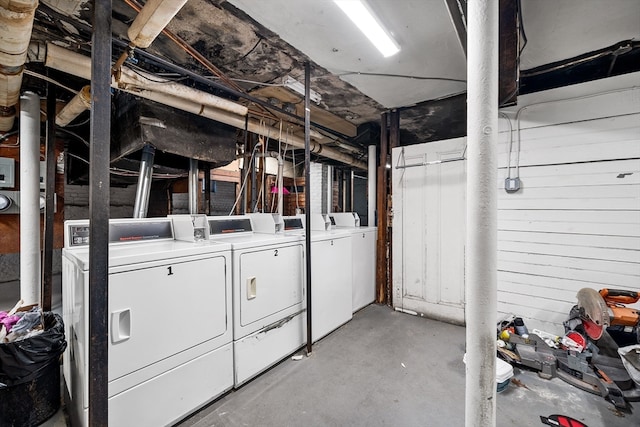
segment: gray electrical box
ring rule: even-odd
[[[0,157],[0,188],[13,188],[15,185],[15,163],[14,159],[10,158]]]
[[[40,189],[43,190],[45,189],[46,179],[45,181],[46,173],[46,162],[44,161],[40,161],[39,176]]]

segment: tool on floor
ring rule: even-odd
[[[498,322],[498,337],[503,339],[507,336],[509,348],[498,348],[498,354],[512,364],[538,371],[540,376],[546,378],[558,377],[566,382],[586,391],[599,395],[611,402],[619,409],[630,410],[628,402],[640,400],[640,385],[634,381],[636,372],[629,372],[617,350],[627,346],[640,344],[640,314],[638,310],[624,305],[635,303],[640,300],[638,293],[633,291],[610,289],[595,290],[586,287],[577,293],[577,303],[570,311],[568,318],[564,323],[565,335],[559,340],[560,348],[554,348],[548,341],[550,337],[538,335],[535,329],[525,337],[518,334],[503,334],[513,325],[508,321]],[[551,344],[558,343],[555,339]]]
[[[552,426],[573,427],[588,427],[584,423],[568,416],[554,414],[547,417],[540,416],[541,422],[544,424]]]

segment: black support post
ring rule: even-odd
[[[89,341],[88,345],[89,397],[89,425],[93,427],[108,426],[108,284],[109,234],[109,200],[110,124],[111,94],[110,90],[111,72],[111,38],[112,4],[111,0],[98,0],[93,3],[92,66],[90,134],[90,174],[89,197],[90,232],[89,263]]]
[[[311,275],[311,224],[310,201],[311,197],[310,186],[311,186],[310,179],[310,64],[307,60],[304,64],[305,74],[305,99],[304,103],[305,107],[305,204],[305,226],[306,278],[306,286],[307,344],[306,348],[308,357],[312,352],[312,303],[311,294],[312,290]]]

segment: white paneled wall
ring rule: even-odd
[[[562,324],[576,300],[576,294],[583,286],[598,289],[605,287],[640,291],[640,88],[598,90],[598,81],[587,84],[595,91],[586,96],[567,95],[567,100],[558,95],[559,91],[550,91],[545,101],[545,94],[535,94],[541,102],[523,96],[519,100],[520,105],[508,111],[513,129],[510,141],[507,119],[501,119],[498,184],[498,315],[513,313],[523,317],[530,328],[536,327],[556,333],[563,333]],[[520,191],[508,194],[504,189],[509,152],[511,146],[511,177],[515,174],[514,166],[519,159]],[[518,108],[522,109],[519,115],[519,127],[515,117]],[[640,82],[637,73],[634,80]]]
[[[562,324],[576,300],[576,294],[583,287],[598,289],[605,287],[640,291],[640,72],[519,97],[517,106],[502,110],[510,119],[500,118],[498,189],[498,319],[510,313],[523,317],[529,329],[537,328],[558,334],[564,333]],[[464,266],[451,260],[464,259],[464,244],[445,252],[441,244],[429,247],[425,242],[434,236],[444,236],[443,242],[455,242],[451,230],[464,230],[464,204],[439,204],[437,195],[456,196],[449,183],[437,177],[444,164],[393,171],[394,221],[394,304],[436,317],[458,322],[459,316],[438,313],[451,307],[451,303],[439,297],[429,299],[415,296],[437,294],[440,288],[453,285],[451,280],[427,281],[429,274],[439,277],[463,273]],[[432,160],[426,153],[457,143],[458,139],[394,149],[393,165]],[[512,194],[503,190],[509,159],[513,178],[518,163],[522,189]],[[448,219],[448,228],[429,228],[429,219]],[[464,168],[448,171],[464,182]],[[423,308],[409,304],[413,301],[432,304]],[[459,199],[465,201],[464,184]]]

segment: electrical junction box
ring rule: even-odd
[[[11,188],[15,186],[15,160],[11,158],[0,157],[0,188]]]
[[[40,189],[43,190],[45,189],[46,179],[46,162],[44,161],[40,161],[39,176]]]
[[[506,192],[511,193],[517,192],[520,188],[520,183],[521,185],[520,179],[517,177],[513,178],[506,178],[505,181],[505,188]]]

